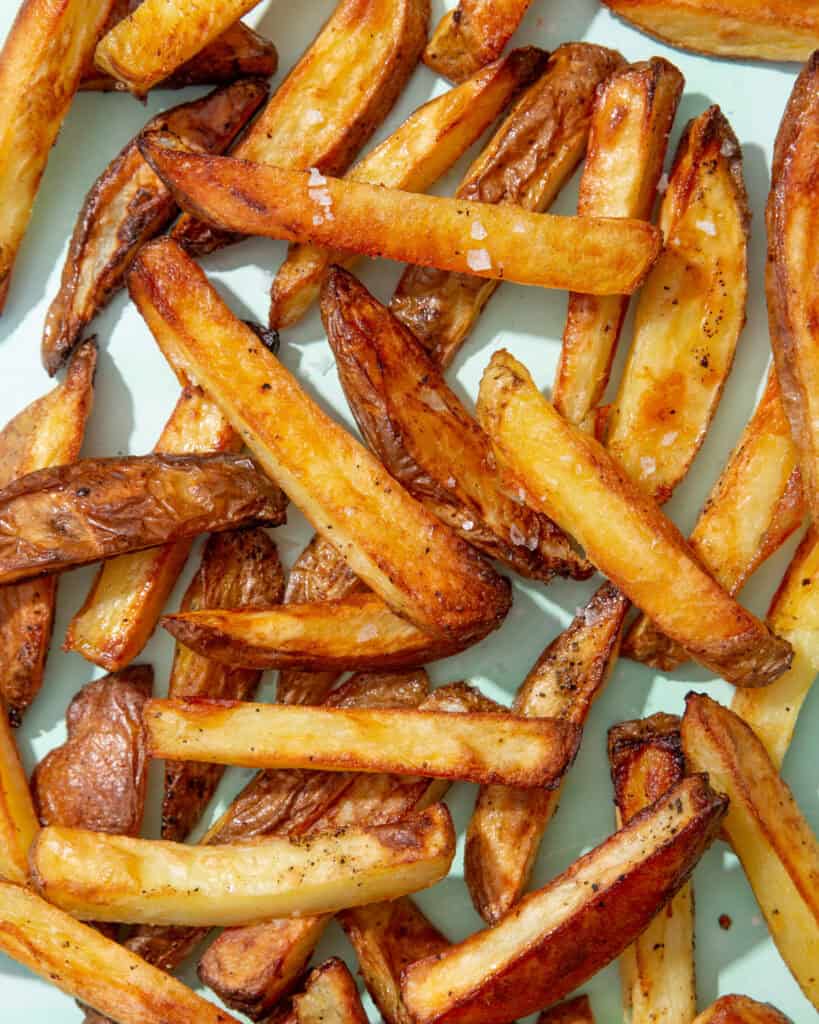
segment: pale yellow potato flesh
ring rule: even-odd
[[[424,63],[433,70],[455,82],[460,82],[499,56],[529,8],[531,0],[460,0],[456,9],[446,12],[437,26],[424,52]]]
[[[367,1024],[367,1019],[360,1001],[355,981],[346,965],[340,959],[334,958],[315,969],[308,977],[304,992],[294,997],[293,1008],[294,1024],[359,1024]]]
[[[0,699],[0,878],[19,884],[26,884],[28,876],[28,851],[39,827],[27,779],[12,732],[4,702]]]

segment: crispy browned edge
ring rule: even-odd
[[[792,1024],[791,1020],[770,1004],[764,1004],[743,995],[727,995],[720,998],[695,1018],[694,1024]]]
[[[539,1015],[537,1024],[595,1024],[595,1018],[589,997],[585,993],[545,1010]]]
[[[444,14],[425,49],[423,59],[429,68],[454,82],[460,82],[499,56],[518,27],[530,5],[531,0],[460,0],[458,6]]]
[[[646,718],[619,723],[608,729],[608,755],[617,806],[624,823],[653,803],[670,788],[681,780],[686,772],[680,733],[680,718],[663,712]]]

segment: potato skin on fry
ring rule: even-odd
[[[694,1020],[692,1024],[791,1024],[791,1021],[770,1004],[762,1004],[748,997],[739,995],[728,995],[720,998]]]
[[[529,7],[531,0],[461,0],[455,10],[447,11],[439,23],[424,52],[424,63],[433,70],[454,82],[460,82],[499,56],[514,33]]]
[[[593,1013],[589,997],[585,995],[581,995],[543,1011],[538,1017],[537,1024],[595,1024],[595,1017]]]

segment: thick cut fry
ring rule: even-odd
[[[638,287],[659,253],[660,241],[656,228],[644,221],[608,218],[557,217],[483,203],[415,194],[310,172],[270,167],[228,157],[212,157],[184,151],[174,137],[162,132],[151,132],[140,139],[141,153],[167,185],[181,207],[223,230],[345,249],[373,257],[382,257],[487,278],[552,288],[582,290],[595,294],[630,293]]]
[[[768,1003],[763,1004],[745,996],[729,995],[719,999],[695,1019],[694,1024],[791,1024],[790,1020]]]
[[[501,457],[522,482],[536,506],[574,534],[588,556],[615,585],[705,666],[736,685],[767,685],[788,670],[792,654],[789,644],[777,637],[754,616],[735,602],[700,566],[677,529],[639,489],[625,477],[608,453],[594,440],[564,421],[539,393],[526,369],[505,351],[496,352],[482,380],[478,405],[479,419],[495,443]],[[675,579],[674,591],[669,591],[668,580]]]
[[[171,195],[140,155],[136,140],[132,140],[103,172],[91,188],[80,211],[68,249],[59,290],[48,311],[42,342],[43,364],[51,375],[55,374],[79,340],[86,326],[123,285],[126,270],[140,246],[163,231],[179,212]],[[178,106],[148,121],[146,130],[169,130],[196,151],[223,152],[267,97],[267,85],[259,79],[237,82],[194,102]]]
[[[529,895],[497,924],[444,952],[414,964],[403,972],[402,996],[415,1024],[454,1022],[468,1024],[499,1024],[529,1013],[575,989],[630,944],[684,884],[707,846],[716,836],[727,805],[726,799],[713,793],[703,776],[692,776],[676,786],[657,803],[574,864],[543,889]]]
[[[28,878],[28,851],[38,829],[38,824],[27,779],[20,758],[2,699],[0,699],[0,878],[24,885]]]
[[[690,884],[682,888],[662,912],[658,914],[645,931],[621,956],[620,963],[624,1009],[627,1019],[634,1024],[692,1024],[697,1008],[694,956],[694,905],[692,888]],[[608,752],[615,792],[618,826],[629,821],[683,779],[685,770],[680,733],[680,721],[676,716],[657,714],[647,719],[624,723],[610,728],[608,735]]]
[[[461,82],[499,56],[514,33],[529,7],[531,0],[461,0],[456,8],[446,13],[439,23],[424,52],[424,63],[433,70],[455,82]]]
[[[425,46],[430,0],[340,0],[329,20],[281,85],[247,135],[236,148],[235,157],[254,162],[295,169],[315,167],[328,174],[342,174],[388,113],[405,86]],[[185,215],[174,228],[173,235],[190,252],[201,255],[242,237],[214,230],[210,225]]]
[[[86,424],[93,403],[93,385],[97,351],[93,341],[88,341],[78,348],[68,368],[64,382],[20,412],[0,431],[0,489],[8,486],[14,479],[40,469],[71,463],[79,456]],[[0,587],[0,690],[12,724],[19,725],[23,714],[41,688],[52,629],[56,591],[56,577]]]
[[[586,216],[621,216],[651,219],[657,185],[663,166],[669,136],[684,83],[683,75],[673,65],[659,57],[618,70],[597,90],[578,200],[578,214]],[[599,297],[574,293],[569,298],[567,318],[552,400],[558,412],[575,425],[585,425],[589,416],[603,398],[628,304],[627,296]]]
[[[460,639],[481,637],[501,623],[510,605],[510,587],[482,558],[409,496],[365,449],[331,419],[304,392],[293,377],[221,301],[200,270],[171,240],[159,240],[142,249],[129,276],[130,292],[164,354],[179,375],[190,377],[210,394],[273,479],[277,480],[314,526],[341,552],[351,569],[394,610],[433,635]]]
[[[346,965],[339,958],[333,958],[311,972],[307,979],[304,992],[293,999],[293,1024],[367,1024],[367,1018],[362,1007],[355,982]]]
[[[805,61],[815,47],[819,33],[819,12],[812,0],[717,0],[602,0],[612,11],[645,31],[674,46],[716,56],[782,61]]]
[[[396,823],[322,834],[297,841],[275,837],[244,844],[196,846],[115,836],[51,826],[40,831],[31,850],[32,878],[48,900],[78,917],[132,923],[220,926],[247,924],[275,917],[319,914],[399,896],[431,886],[446,875],[454,855],[454,831],[448,810],[440,803],[427,810]]]
[[[707,771],[715,787],[726,794],[731,801],[723,830],[738,856],[779,951],[807,998],[819,1009],[819,844],[760,740],[740,717],[704,695],[688,694],[682,728],[682,738],[687,765],[694,771]]]
[[[543,67],[547,58],[543,52],[533,47],[514,51],[459,86],[419,108],[388,138],[368,154],[347,173],[349,179],[411,192],[424,192],[451,167],[494,121],[518,90],[532,81]],[[358,260],[347,252],[308,245],[296,245],[291,248],[273,283],[271,294],[270,325],[279,329],[293,325],[304,315],[317,296],[326,271],[335,264],[350,268]]]
[[[275,605],[282,600],[284,592],[283,572],[275,545],[262,528],[213,534],[206,544],[199,569],[182,600],[182,611],[206,607],[246,607]],[[165,780],[162,810],[162,839],[184,842],[209,803],[223,774],[223,766],[169,761],[165,764]],[[201,657],[179,645],[175,651],[168,692],[170,698],[204,697],[233,700],[246,700],[254,696],[261,679],[261,672],[232,665],[223,665]]]
[[[88,460],[29,473],[0,491],[0,584],[65,569],[198,534],[258,522],[280,525],[286,516],[282,493],[258,471],[250,459],[228,455],[178,456],[156,455]]]
[[[437,367],[414,336],[351,275],[337,267],[330,271],[322,290],[321,311],[328,339],[335,355],[341,383],[362,435],[392,475],[413,495],[468,542],[527,577],[549,581],[555,574],[583,578],[591,574],[591,566],[577,555],[566,536],[551,521],[512,499],[504,490],[500,476],[493,468],[491,443],[452,390]]]
[[[538,1018],[537,1024],[595,1024],[595,1019],[589,998],[585,995],[581,995],[543,1011]]]
[[[559,46],[550,58],[545,72],[523,95],[467,173],[456,193],[456,198],[490,203],[518,205],[530,211],[545,211],[579,163],[586,147],[596,87],[623,63],[622,56],[611,50],[585,43],[572,43]],[[449,366],[498,284],[470,275],[418,267],[406,268],[391,303],[392,312],[409,327],[441,368]]]
[[[23,0],[0,54],[0,313],[5,305],[16,254],[26,230],[42,176],[51,150],[80,82],[81,75],[111,10],[114,0]]]

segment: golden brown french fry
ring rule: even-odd
[[[526,897],[497,924],[438,954],[408,967],[402,975],[402,996],[415,1024],[499,1024],[527,1014],[575,989],[633,941],[685,882],[707,846],[716,837],[728,801],[712,792],[703,776],[691,776],[668,792],[660,801],[567,869],[546,887]]]
[[[531,0],[459,0],[458,6],[443,16],[425,49],[423,57],[424,63],[433,70],[455,82],[461,82],[499,56],[514,33],[529,7]]]
[[[727,795],[731,802],[722,828],[742,864],[773,939],[797,983],[814,1006],[819,1008],[819,891],[819,843],[757,736],[747,724],[731,711],[702,694],[688,694],[682,726],[682,736],[686,762],[691,770],[708,772],[714,786]]]
[[[510,587],[481,557],[411,498],[367,451],[313,402],[292,376],[223,303],[200,270],[173,241],[156,240],[141,250],[128,277],[130,292],[164,354],[177,372],[204,387],[272,478],[276,479],[316,528],[338,548],[352,570],[392,608],[432,635],[461,639],[483,636],[500,624],[510,605]]]
[[[24,885],[28,877],[28,851],[38,829],[38,824],[27,779],[15,742],[4,703],[0,697],[0,878]]]
[[[346,965],[339,958],[333,958],[312,971],[307,979],[304,992],[293,998],[293,1024],[367,1024],[367,1018],[362,1007],[355,982]]]
[[[676,67],[660,57],[617,70],[597,90],[590,126],[589,143],[580,184],[577,213],[584,216],[620,216],[650,219],[671,129],[685,79]],[[568,311],[552,399],[557,410],[574,425],[585,425],[591,413],[603,398],[628,304],[628,296],[595,296],[573,293],[569,297]]]
[[[694,903],[691,885],[686,884],[636,941],[621,955],[620,964],[624,1010],[632,1024],[653,1024],[658,1021],[674,1024],[691,1024],[697,1011],[694,953]],[[618,826],[629,821],[681,781],[685,774],[679,717],[656,713],[651,717],[614,726],[608,731],[608,753],[615,793]]]
[[[64,381],[46,395],[27,406],[0,431],[0,488],[6,487],[16,478],[47,467],[71,463],[79,456],[86,424],[93,402],[93,385],[98,350],[93,341],[86,341],[77,350],[68,367]],[[51,637],[56,593],[56,576],[0,588],[0,690],[12,724],[19,725],[23,714],[41,689],[46,658]]]
[[[331,16],[233,153],[239,159],[300,170],[315,167],[328,174],[343,174],[395,103],[415,67],[425,44],[429,14],[429,0],[374,0],[363,5],[360,0],[340,0]],[[173,229],[173,235],[190,253],[203,254],[242,237],[215,230],[208,224],[184,215]]]
[[[794,4],[788,0],[773,0],[763,3],[756,0],[614,0],[602,0],[612,11],[641,29],[671,45],[701,53],[735,58],[802,62],[808,58],[819,37],[819,14],[811,4]]]
[[[296,840],[274,837],[233,845],[192,846],[51,826],[40,831],[32,847],[30,858],[33,882],[50,901],[80,918],[134,923],[215,926],[249,924],[275,917],[312,915],[396,897],[431,886],[447,874],[454,854],[454,830],[449,812],[442,803],[395,823],[320,834]]]
[[[501,350],[494,355],[482,379],[478,406],[479,420],[491,436],[502,459],[524,486],[530,501],[576,537],[593,563],[624,593],[705,666],[736,685],[768,685],[787,670],[792,656],[790,645],[773,634],[762,622],[735,602],[703,569],[676,528],[624,474],[600,444],[563,420],[535,386],[527,370],[509,354]],[[668,579],[675,579],[674,591],[669,591]]]
[[[453,165],[493,122],[520,88],[529,84],[544,66],[548,55],[532,47],[516,50],[455,88],[420,107],[391,135],[354,166],[346,175],[348,179],[413,192],[424,192]],[[318,295],[324,275],[333,264],[352,267],[358,260],[347,252],[308,245],[294,245],[274,278],[271,293],[270,326],[281,329],[296,323],[306,312]]]
[[[595,1019],[589,998],[585,995],[581,995],[543,1011],[538,1018],[537,1024],[595,1024]]]
[[[586,147],[596,87],[624,62],[617,52],[587,43],[567,43],[555,49],[543,74],[522,96],[468,172],[456,192],[456,198],[493,203],[519,205],[528,210],[542,211],[548,208],[581,159]],[[441,368],[447,368],[497,287],[497,282],[436,269],[410,266],[405,270],[391,303],[392,312],[409,327]]]
[[[720,998],[695,1019],[694,1024],[791,1024],[790,1020],[768,1003],[763,1004],[745,996],[729,995]]]

